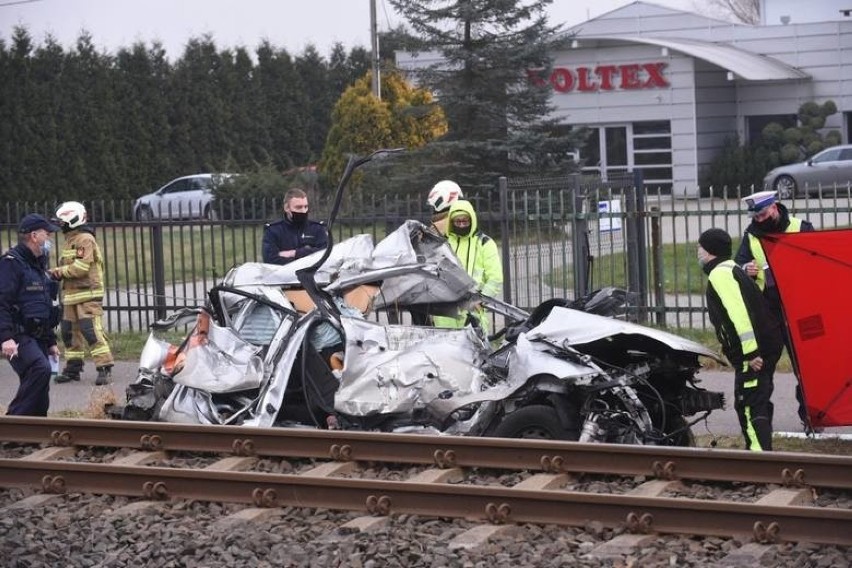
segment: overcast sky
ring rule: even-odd
[[[96,46],[112,52],[141,40],[149,45],[154,39],[161,42],[172,59],[180,56],[188,39],[210,33],[220,49],[243,45],[252,51],[264,38],[293,54],[301,53],[306,45],[313,43],[322,55],[328,55],[333,44],[340,41],[347,49],[357,46],[370,47],[370,0],[0,0],[0,36],[7,44],[16,25],[27,27],[37,44],[41,44],[49,32],[66,48],[73,46],[83,29],[90,33]],[[634,0],[555,0],[550,9],[550,24],[562,23],[568,27],[632,2]],[[401,22],[386,0],[377,0],[377,18],[379,30],[386,30]],[[695,0],[652,0],[658,4],[694,12]]]

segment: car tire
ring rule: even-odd
[[[147,206],[140,206],[136,214],[136,220],[142,222],[149,222],[153,220],[153,216],[151,208]]]
[[[579,432],[564,427],[556,411],[553,407],[545,405],[531,405],[519,409],[507,415],[485,435],[489,436],[507,438],[566,440],[575,441],[579,439]]]
[[[773,189],[778,192],[778,197],[781,199],[786,199],[795,198],[798,190],[796,182],[790,175],[781,175],[773,182]]]

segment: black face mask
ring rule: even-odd
[[[304,212],[290,212],[290,220],[295,226],[299,227],[303,227],[307,223],[308,217],[308,213]]]
[[[767,218],[761,221],[754,221],[754,226],[760,231],[766,233],[777,232],[780,228],[780,217],[776,219],[771,217],[767,217]]]
[[[472,226],[468,225],[463,227],[458,227],[454,225],[452,227],[452,232],[457,235],[461,236],[465,236],[469,235]]]

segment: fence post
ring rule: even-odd
[[[653,274],[655,319],[656,324],[665,327],[665,313],[664,266],[661,224],[661,217],[659,207],[651,207],[651,234],[652,262]]]
[[[647,281],[647,262],[644,223],[644,186],[641,168],[634,171],[633,186],[628,188],[626,199],[626,232],[627,246],[628,290],[634,294],[637,302],[637,311],[638,321],[643,322],[647,321],[647,296],[648,292]]]
[[[154,303],[156,311],[156,318],[161,319],[166,318],[164,253],[163,230],[163,226],[161,222],[156,222],[151,226],[152,242],[153,278],[154,290]]]
[[[508,184],[506,176],[500,176],[498,180],[498,187],[500,203],[501,251],[503,278],[503,302],[512,303],[511,270],[510,229],[509,218],[508,195]]]
[[[574,278],[574,298],[578,299],[588,293],[589,279],[589,264],[590,252],[588,248],[588,219],[584,212],[585,194],[582,190],[580,174],[573,174],[568,177],[573,201],[573,213],[571,223],[572,255]]]

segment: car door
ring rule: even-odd
[[[165,186],[160,190],[159,201],[154,206],[154,215],[159,218],[164,219],[173,219],[180,218],[181,214],[185,215],[187,210],[186,205],[182,203],[186,194],[190,188],[190,178],[180,178]]]
[[[816,155],[811,159],[809,168],[807,168],[802,185],[807,188],[809,192],[815,191],[819,188],[824,189],[833,187],[838,171],[841,148],[830,148]]]
[[[852,185],[852,147],[841,149],[840,158],[838,162],[837,175],[835,181],[837,185],[838,191],[843,190],[848,192],[849,189]]]
[[[188,187],[181,197],[181,212],[183,217],[200,218],[203,214],[205,205],[207,204],[211,183],[211,178],[198,176],[190,178]]]

